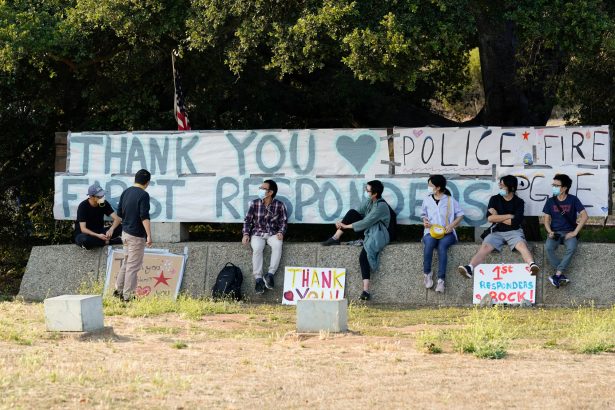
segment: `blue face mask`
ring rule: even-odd
[[[504,189],[500,188],[498,193],[500,194],[498,195],[505,196],[508,194],[508,193],[506,189]]]
[[[267,191],[262,189],[259,189],[258,194],[258,198],[262,200],[265,198],[266,194]]]
[[[552,187],[552,195],[554,196],[558,196],[560,193],[560,187]]]
[[[371,193],[370,193],[366,191],[364,191],[364,198],[367,199],[371,199]]]

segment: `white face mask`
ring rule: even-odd
[[[364,191],[364,195],[363,193],[365,199],[371,199],[371,193],[366,191]]]
[[[431,195],[435,194],[435,187],[428,186],[428,193]]]
[[[99,197],[101,198],[97,198],[97,202],[100,207],[104,207],[105,203],[105,198],[103,197]]]
[[[263,189],[259,189],[258,194],[259,199],[263,200],[266,196],[267,191]]]

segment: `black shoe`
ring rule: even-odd
[[[255,293],[258,294],[263,294],[264,292],[265,286],[265,282],[262,278],[258,278],[257,280],[256,278],[255,289]]]
[[[548,277],[549,282],[555,287],[558,288],[560,287],[560,277],[557,276],[557,275],[553,275]]]
[[[532,262],[529,266],[530,267],[531,275],[536,275],[540,272],[540,268],[539,267],[536,263]]]
[[[360,300],[369,301],[371,298],[371,294],[369,292],[365,291],[363,291],[360,296],[359,298]]]
[[[320,243],[323,246],[340,245],[340,240],[339,240],[332,237],[330,238],[329,238],[325,241]]]
[[[559,276],[559,280],[560,286],[564,286],[570,283],[570,280],[563,274]]]
[[[132,302],[136,300],[136,296],[132,295],[127,298],[122,298],[123,302],[127,303]]]
[[[114,290],[112,296],[119,299],[123,301],[123,297],[122,293],[117,290]]]
[[[459,266],[458,268],[458,272],[462,275],[467,277],[468,278],[472,278],[473,276],[473,270],[471,266],[470,265],[467,265],[463,266]]]
[[[274,275],[271,273],[267,273],[264,277],[264,284],[266,288],[271,290],[272,289],[274,288]]]

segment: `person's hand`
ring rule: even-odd
[[[335,225],[336,227],[336,229],[342,229],[342,221],[340,220],[341,221],[336,221]]]
[[[148,235],[146,241],[146,245],[148,248],[152,246],[152,239],[150,235]]]
[[[570,232],[566,233],[565,237],[563,238],[566,240],[576,237],[577,234],[573,231],[574,232]]]
[[[508,225],[512,225],[512,219],[507,219],[502,222],[502,223]]]
[[[281,233],[277,233],[276,235],[278,240],[283,240],[284,235]]]
[[[94,236],[104,241],[107,241],[108,238],[107,237],[105,234],[95,234]]]
[[[246,234],[247,235],[243,235],[242,240],[242,244],[247,246],[248,245],[250,240],[250,236]]]
[[[111,228],[106,232],[105,236],[107,240],[111,239],[113,234],[114,230],[115,229]]]
[[[494,209],[496,208],[490,208],[489,207],[488,212],[493,215],[498,215],[498,212]]]
[[[430,228],[431,226],[431,224],[430,224],[428,219],[423,219],[423,224],[425,228]]]
[[[350,229],[350,225],[348,224],[346,224],[340,223],[340,227],[342,227],[339,229]]]
[[[445,228],[445,233],[448,234],[452,232],[454,228],[450,225],[446,225]]]
[[[552,239],[553,237],[554,239],[555,233],[554,231],[553,231],[549,232],[548,233],[548,237]]]

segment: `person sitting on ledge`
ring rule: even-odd
[[[88,198],[80,203],[77,210],[77,217],[74,228],[74,238],[76,245],[86,249],[90,249],[111,244],[112,245],[122,244],[121,236],[122,232],[121,220],[117,215],[110,204],[104,198],[105,192],[100,186],[93,184],[88,189]],[[105,215],[111,217],[113,221],[111,227],[105,228],[104,224],[104,219]]]
[[[523,259],[529,266],[532,275],[536,275],[541,269],[535,262],[526,242],[521,225],[524,215],[524,201],[515,194],[518,186],[517,177],[510,175],[506,175],[499,180],[499,193],[491,197],[488,204],[487,219],[492,225],[491,233],[485,237],[481,246],[478,251],[471,259],[468,265],[458,267],[459,273],[472,279],[474,268],[485,261],[487,255],[495,249],[500,252],[506,243],[513,250],[517,250],[521,255]]]
[[[545,247],[548,260],[551,266],[556,270],[554,275],[549,276],[550,283],[557,288],[570,282],[563,273],[568,267],[576,250],[579,233],[587,221],[588,215],[580,200],[574,195],[568,193],[573,182],[567,174],[555,174],[552,185],[552,197],[547,199],[543,209],[544,217],[544,225],[548,235]],[[560,244],[565,246],[564,258],[560,259],[554,252]],[[578,223],[576,222],[577,214],[581,215]]]
[[[255,294],[263,294],[266,288],[270,290],[274,289],[274,276],[281,260],[283,239],[287,229],[287,211],[284,203],[275,198],[279,188],[274,180],[265,180],[259,188],[258,198],[250,202],[249,208],[244,220],[242,242],[244,246],[251,245],[252,249],[252,258],[253,272],[255,279]],[[266,243],[270,246],[272,251],[268,272],[263,277],[263,254]]]
[[[324,246],[339,245],[341,237],[345,229],[352,229],[356,232],[362,232],[364,236],[363,248],[360,254],[359,259],[363,283],[363,291],[360,296],[360,300],[370,300],[369,285],[371,271],[378,269],[380,252],[389,242],[388,226],[390,221],[389,205],[381,198],[384,188],[383,184],[376,179],[367,183],[365,190],[365,200],[358,210],[350,209],[341,221],[336,222],[336,232],[332,237],[321,243]]]

